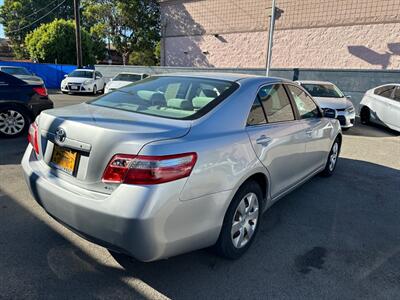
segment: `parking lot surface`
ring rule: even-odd
[[[106,249],[85,241],[60,225],[47,215],[31,196],[22,177],[22,171],[19,164],[27,143],[26,138],[0,140],[0,298],[48,298],[101,299],[105,298],[142,299],[330,299],[399,299],[400,293],[400,136],[394,132],[381,127],[359,125],[345,133],[341,156],[335,173],[330,179],[316,177],[275,204],[262,218],[261,230],[253,246],[239,261],[229,261],[216,257],[210,250],[203,250],[153,263],[141,263],[122,257],[113,258]],[[92,97],[62,95],[53,93],[51,97],[57,107],[78,103],[87,100]]]

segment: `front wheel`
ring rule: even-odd
[[[364,106],[361,110],[360,115],[361,122],[362,124],[366,124],[370,123],[370,111],[368,107]]]
[[[93,90],[93,95],[97,95],[97,87],[98,86],[94,85]]]
[[[251,245],[258,231],[259,227],[262,208],[262,192],[260,186],[254,181],[248,181],[237,191],[226,213],[220,235],[215,247],[218,254],[229,259],[236,259],[243,255]]]
[[[326,163],[325,168],[321,173],[322,176],[327,177],[331,176],[333,173],[336,167],[340,151],[340,146],[341,146],[339,137],[337,137],[334,142],[331,149]]]

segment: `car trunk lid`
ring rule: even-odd
[[[41,139],[41,158],[50,168],[52,175],[87,189],[108,193],[112,190],[113,186],[102,182],[101,177],[112,156],[116,154],[138,154],[142,147],[148,143],[155,141],[178,138],[187,134],[190,129],[190,122],[156,117],[83,103],[67,107],[45,111],[41,115],[39,121],[39,127]],[[65,170],[57,169],[55,152],[59,153],[60,149],[70,150],[72,154],[77,155],[74,169],[71,174]]]

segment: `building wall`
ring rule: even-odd
[[[355,68],[378,69],[396,69],[400,67],[400,0],[277,0],[277,6],[284,11],[281,17],[277,21],[273,49],[272,67],[281,68]],[[267,0],[169,0],[161,2],[161,7],[165,50],[164,57],[165,64],[171,66],[216,67],[264,67],[266,63],[268,20]]]

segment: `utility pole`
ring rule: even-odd
[[[82,54],[81,37],[80,18],[80,10],[79,12],[80,4],[80,0],[74,0],[74,13],[76,26],[75,26],[76,46],[76,50],[77,64],[78,68],[82,67]]]
[[[267,52],[266,71],[266,76],[269,76],[271,64],[272,54],[273,38],[275,23],[275,17],[276,9],[275,0],[272,0],[272,4],[270,20],[269,32],[268,45]]]

